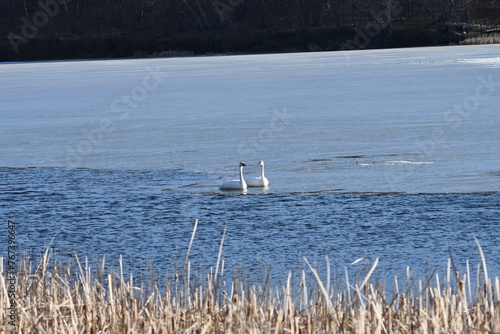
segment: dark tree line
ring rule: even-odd
[[[460,38],[459,31],[450,31],[449,22],[459,22],[481,24],[489,29],[500,23],[500,0],[1,0],[0,5],[0,23],[3,27],[0,60],[146,56],[168,50],[185,50],[196,54],[227,52],[269,52],[299,50],[336,50],[344,48],[358,48],[446,44]]]

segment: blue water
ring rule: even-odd
[[[0,63],[0,219],[17,221],[17,240],[25,253],[38,254],[50,246],[62,256],[98,257],[104,255],[113,264],[122,256],[129,272],[139,272],[151,262],[159,274],[172,275],[185,258],[195,220],[200,220],[189,259],[201,272],[216,264],[220,241],[227,225],[223,254],[227,275],[239,266],[255,278],[271,264],[273,275],[280,281],[290,271],[305,268],[304,255],[325,273],[325,255],[341,273],[345,266],[353,270],[380,258],[376,274],[392,276],[409,266],[422,275],[436,270],[445,272],[449,255],[462,272],[468,259],[474,271],[480,259],[474,236],[478,237],[487,258],[489,274],[500,275],[500,149],[500,45],[261,55],[53,62]],[[246,161],[245,176],[258,174],[258,160],[266,161],[266,174],[271,183],[269,189],[250,189],[245,192],[225,192],[218,189],[223,180],[236,176],[239,162]],[[349,265],[361,257],[367,260]]]
[[[384,276],[402,275],[407,265],[423,276],[435,269],[444,272],[451,252],[456,266],[465,272],[465,261],[470,259],[473,269],[481,261],[473,236],[480,240],[488,262],[490,274],[499,274],[500,230],[500,203],[498,194],[271,194],[226,195],[222,193],[204,194],[182,193],[168,189],[168,184],[174,180],[200,177],[180,171],[102,170],[43,168],[2,168],[0,172],[0,211],[3,217],[17,222],[18,243],[35,256],[50,244],[66,257],[75,252],[81,257],[97,258],[105,254],[109,263],[115,263],[122,254],[129,270],[136,273],[150,264],[161,274],[172,275],[184,260],[196,217],[199,221],[190,257],[194,268],[207,272],[210,266],[215,266],[223,230],[228,227],[222,255],[228,273],[242,266],[250,277],[272,264],[274,277],[280,283],[290,270],[304,269],[304,255],[319,268],[325,268],[327,254],[333,266],[340,270],[362,257],[371,261],[380,258],[377,274]]]

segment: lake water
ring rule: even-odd
[[[172,272],[175,263],[185,256],[195,219],[200,219],[190,258],[201,267],[215,265],[223,230],[228,227],[222,256],[228,271],[242,265],[250,277],[272,264],[274,276],[281,278],[291,269],[304,268],[303,255],[323,269],[326,255],[339,270],[360,258],[380,258],[377,273],[392,275],[409,266],[421,273],[445,270],[450,251],[462,272],[468,259],[474,268],[480,262],[474,236],[480,240],[492,275],[500,275],[500,45],[472,46],[338,52],[152,59],[11,63],[0,64],[0,216],[7,232],[7,220],[17,221],[17,239],[26,251],[37,253],[50,244],[63,252],[77,251],[80,257],[105,255],[114,262],[122,254],[133,272],[152,262],[158,272]],[[268,189],[250,189],[245,192],[223,192],[218,187],[226,179],[236,177],[239,161],[246,162],[245,175],[259,174],[258,160],[266,161],[266,174],[271,183]]]

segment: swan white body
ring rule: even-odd
[[[247,185],[250,187],[267,187],[269,184],[269,180],[265,177],[264,170],[264,163],[262,160],[257,164],[261,166],[261,176],[257,177],[254,177],[248,180]]]
[[[243,166],[247,166],[242,162],[240,162],[239,169],[239,179],[235,180],[230,180],[226,181],[222,184],[220,188],[224,190],[243,190],[247,189],[247,184],[244,179],[243,172]]]

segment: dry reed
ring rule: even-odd
[[[489,34],[483,34],[472,36],[470,36],[466,38],[462,41],[461,40],[460,45],[468,45],[489,44],[499,44],[500,42],[500,33],[491,33]]]
[[[408,269],[406,281],[402,286],[394,277],[394,291],[390,292],[371,278],[379,260],[370,263],[368,273],[359,279],[351,279],[346,269],[345,289],[341,290],[338,285],[322,282],[317,270],[304,258],[310,270],[300,272],[299,289],[293,288],[291,272],[285,286],[248,285],[236,278],[227,285],[220,284],[224,266],[219,263],[222,243],[216,270],[217,275],[209,274],[199,283],[194,283],[187,254],[183,272],[161,287],[159,283],[136,283],[131,275],[125,280],[121,262],[117,271],[108,270],[104,257],[93,270],[87,261],[82,262],[75,254],[75,264],[63,264],[47,249],[36,265],[27,257],[21,258],[18,264],[16,290],[17,311],[16,327],[9,325],[9,313],[5,305],[9,305],[7,272],[0,274],[0,333],[272,333],[500,333],[500,279],[488,277],[484,256],[478,243],[482,260],[478,267],[478,278],[471,277],[469,265],[466,273],[452,272],[452,260],[449,261],[447,277],[442,279],[436,273],[424,281],[409,284],[413,279]]]

